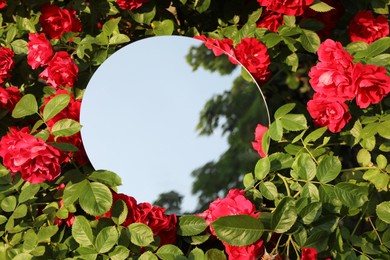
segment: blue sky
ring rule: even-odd
[[[190,175],[193,170],[207,162],[218,158],[227,148],[226,138],[218,133],[210,137],[199,137],[195,130],[200,111],[208,99],[214,95],[230,89],[233,80],[240,72],[238,68],[232,75],[222,77],[218,74],[200,70],[193,72],[191,67],[186,63],[185,56],[191,46],[200,45],[200,41],[186,37],[168,37],[154,37],[132,43],[116,52],[101,65],[90,81],[84,95],[81,111],[82,137],[88,155],[95,169],[107,169],[115,172],[122,177],[123,186],[119,186],[119,192],[134,196],[138,202],[153,202],[160,193],[175,190],[184,195],[183,210],[192,211],[196,206],[196,198],[191,195],[191,187],[193,180]]]

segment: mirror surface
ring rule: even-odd
[[[216,131],[212,136],[199,136],[196,130],[200,112],[207,101],[214,95],[230,89],[235,78],[241,74],[239,65],[230,75],[222,76],[218,72],[212,73],[201,68],[193,72],[185,57],[192,46],[200,46],[202,42],[193,38],[176,36],[161,36],[144,39],[130,44],[117,51],[104,62],[93,75],[84,94],[80,117],[82,128],[81,133],[87,154],[94,168],[110,170],[121,176],[123,185],[118,188],[118,192],[133,196],[140,202],[154,202],[160,193],[174,190],[183,196],[182,211],[194,211],[197,201],[191,194],[192,182],[191,172],[211,160],[216,160],[228,147],[226,136],[222,136],[221,131]]]

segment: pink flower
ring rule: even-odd
[[[334,98],[327,97],[316,92],[313,97],[314,98],[307,103],[307,109],[311,116],[314,120],[315,125],[322,127],[327,126],[330,131],[334,133],[340,132],[347,123],[351,118],[351,116],[348,112],[348,106],[341,100]]]
[[[51,38],[54,39],[59,39],[64,33],[69,32],[81,32],[81,22],[75,16],[75,11],[73,10],[62,9],[55,5],[46,4],[41,7],[41,15],[39,19],[39,22],[42,27],[43,32]]]
[[[262,6],[266,6],[267,8],[268,9],[279,13],[288,15],[293,16],[299,16],[303,14],[304,10],[310,6],[314,1],[315,0],[257,0],[260,4]]]
[[[390,77],[386,73],[386,68],[382,67],[375,66],[370,64],[364,65],[360,63],[357,63],[354,68],[352,76],[356,90],[356,104],[361,108],[367,108],[371,104],[376,104],[380,102],[386,95],[390,93]]]
[[[68,86],[73,87],[78,75],[78,68],[68,53],[64,51],[58,51],[54,56],[50,62],[48,63],[48,67],[39,75],[42,79],[46,80],[48,84],[52,86],[53,88],[57,89],[62,86],[63,87]]]
[[[1,47],[0,50],[0,84],[4,82],[7,79],[11,77],[10,71],[13,69],[15,64],[13,59],[14,55],[14,52],[10,49],[6,47]]]
[[[255,131],[255,142],[252,142],[252,146],[258,153],[263,158],[267,156],[263,150],[263,145],[262,147],[263,141],[263,136],[264,134],[268,129],[269,128],[260,124],[257,124]]]
[[[260,18],[258,22],[257,23],[257,28],[265,28],[273,32],[277,32],[278,28],[284,23],[282,14],[271,11],[270,11],[267,9],[265,9],[262,13]]]
[[[0,145],[0,155],[3,159],[3,163],[12,174],[21,173],[23,179],[32,183],[38,183],[55,180],[61,174],[61,169],[60,165],[63,160],[63,155],[59,150],[45,143],[42,139],[36,138],[29,134],[29,129],[26,127],[20,130],[12,126],[9,133],[1,138]]]
[[[116,2],[121,9],[126,10],[132,10],[136,9],[140,7],[145,3],[149,1],[147,0],[117,0]]]
[[[40,33],[42,34],[34,33],[36,34],[30,33],[29,36],[29,40],[30,40],[27,46],[29,51],[28,52],[27,60],[28,64],[33,68],[31,69],[36,69],[40,66],[44,66],[48,64],[48,63],[51,59],[53,55],[53,51],[52,47],[50,43],[47,39],[45,35],[46,34]]]
[[[235,48],[235,54],[237,59],[253,76],[260,84],[266,82],[272,73],[269,69],[270,59],[267,48],[265,45],[255,38],[243,38],[239,44]]]
[[[372,12],[367,10],[365,10],[357,13],[354,17],[350,22],[348,31],[350,38],[352,42],[361,41],[365,42],[369,44],[373,42],[378,39],[385,37],[389,35],[389,24],[385,15],[379,15],[376,19]]]
[[[317,258],[317,252],[315,248],[302,248],[302,253],[301,260],[316,260]]]
[[[226,253],[228,254],[229,260],[253,260],[260,259],[260,258],[264,253],[264,251],[263,240],[258,240],[258,241],[251,245],[247,246],[233,246],[226,244],[228,243],[223,243],[225,247]]]
[[[14,108],[17,102],[21,99],[21,95],[18,88],[14,87],[12,87],[4,88],[0,87],[0,107],[3,108],[7,109],[11,112]]]
[[[232,40],[227,38],[223,39],[218,39],[208,38],[204,35],[200,35],[202,36],[196,36],[193,38],[203,41],[205,45],[208,49],[212,50],[215,56],[219,56],[223,54],[227,54],[231,63],[236,64],[238,64],[235,54]]]

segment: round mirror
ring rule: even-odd
[[[212,135],[200,136],[197,129],[200,113],[208,100],[217,94],[231,90],[234,79],[241,75],[240,65],[235,67],[230,74],[221,77],[220,73],[207,71],[200,68],[195,70],[186,59],[191,47],[203,45],[201,41],[189,37],[171,36],[162,36],[149,38],[132,43],[114,53],[100,66],[91,79],[84,94],[81,110],[80,120],[83,127],[81,131],[83,142],[88,156],[94,168],[110,170],[121,176],[123,184],[118,191],[133,196],[140,202],[153,202],[158,198],[159,194],[174,191],[183,196],[182,211],[191,212],[196,208],[197,198],[191,195],[193,179],[190,175],[192,171],[210,161],[215,160],[228,148],[228,141],[221,129],[214,131]],[[261,99],[262,112],[267,111],[264,99]],[[261,123],[268,125],[268,114],[267,121]]]

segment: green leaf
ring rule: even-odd
[[[164,245],[158,249],[156,253],[156,254],[160,259],[165,260],[171,260],[176,258],[176,257],[184,255],[183,253],[177,246],[173,245]]]
[[[123,34],[115,34],[111,37],[110,37],[109,41],[109,45],[117,45],[129,42],[130,40],[130,39],[127,35]]]
[[[327,129],[326,125],[325,127],[319,128],[315,130],[309,134],[308,134],[304,140],[304,143],[307,144],[310,142],[318,140],[326,131]]]
[[[115,247],[113,251],[109,253],[109,256],[111,260],[123,260],[127,259],[130,253],[130,250],[123,246],[119,245]],[[147,258],[150,259],[154,259],[152,258]],[[141,259],[140,257],[139,259]]]
[[[27,214],[27,205],[25,204],[20,204],[14,211],[12,215],[13,218],[16,219],[24,218]]]
[[[379,169],[384,169],[386,168],[388,163],[387,159],[383,154],[379,154],[376,159],[376,163],[377,163]]]
[[[81,192],[79,199],[80,207],[88,214],[95,216],[100,216],[104,214],[109,211],[112,205],[112,194],[108,187],[101,183],[95,182],[87,182],[84,188]]]
[[[128,229],[130,233],[130,239],[132,243],[138,246],[147,246],[154,241],[153,234],[152,230],[146,225],[142,223],[134,223],[130,225],[129,224]]]
[[[99,170],[92,172],[88,177],[88,179],[96,182],[100,182],[107,185],[111,187],[114,187],[122,185],[122,181],[120,176],[115,173],[111,171],[103,170]]]
[[[329,234],[328,232],[321,230],[316,232],[315,232],[308,237],[303,247],[308,248],[314,248],[318,251],[316,252],[321,252],[327,249],[328,246]]]
[[[128,209],[125,203],[125,202],[120,199],[113,204],[111,211],[111,217],[114,222],[116,225],[120,225],[126,220],[128,213]]]
[[[17,39],[11,43],[12,51],[13,49],[14,53],[18,55],[23,54],[28,54],[28,50],[27,43],[26,41],[21,39]]]
[[[274,200],[276,199],[278,195],[278,191],[277,188],[274,183],[270,182],[261,182],[260,185],[259,189],[262,195],[263,196],[267,199],[270,200]]]
[[[95,249],[90,247],[86,247],[80,246],[82,247],[77,248],[76,252],[81,256],[81,259],[88,260],[95,260],[97,258],[97,254]]]
[[[179,219],[179,225],[178,223],[179,228],[178,233],[182,236],[192,236],[197,235],[203,232],[207,227],[208,226],[206,222],[203,218],[196,216],[181,216]]]
[[[321,214],[322,210],[322,206],[320,202],[313,202],[303,208],[299,214],[299,215],[302,219],[302,222],[306,225],[308,225],[316,221]]]
[[[38,113],[38,105],[35,96],[31,94],[25,94],[19,101],[15,106],[14,110],[12,112],[12,117],[16,118],[20,118]]]
[[[119,236],[117,231],[115,227],[111,226],[110,227],[106,227],[101,230],[96,237],[95,242],[95,247],[98,253],[105,253],[111,250],[118,241]]]
[[[85,246],[93,245],[94,243],[94,238],[90,224],[87,219],[84,216],[80,215],[76,216],[74,221],[72,225],[72,236],[80,245]]]
[[[225,216],[221,217],[214,221],[211,225],[215,232],[217,237],[222,241],[234,246],[246,246],[254,243],[259,240],[263,232],[263,227],[262,223],[258,219],[248,215],[232,215],[230,216]]]
[[[378,66],[388,66],[386,65],[390,64],[390,54],[384,53],[386,54],[380,54],[374,57],[369,58],[367,61],[368,64],[372,64]]]
[[[130,11],[129,10],[130,15],[137,23],[142,24],[150,25],[156,14],[156,7],[154,3],[153,2],[155,1],[148,1],[150,2],[144,4],[140,7],[134,10]]]
[[[154,21],[152,24],[153,32],[154,32],[156,36],[167,35],[172,35],[172,34],[174,30],[174,24],[172,20],[166,19],[167,20],[159,21]]]
[[[114,31],[118,30],[118,25],[121,19],[121,17],[116,18],[112,19],[111,19],[104,23],[102,27],[102,33],[103,31],[105,35],[109,36],[114,33]]]
[[[197,248],[192,249],[188,257],[189,260],[205,260],[205,255],[202,249],[196,247]]]
[[[280,141],[282,139],[283,135],[283,127],[281,122],[280,119],[276,119],[274,122],[272,122],[269,128],[269,132],[270,138],[271,138],[276,141]]]
[[[227,259],[226,256],[223,251],[213,248],[207,251],[205,255],[205,259],[210,260],[225,260]]]
[[[283,18],[284,24],[290,27],[294,27],[296,22],[296,20],[295,16],[283,15]]]
[[[355,56],[356,59],[360,56],[361,59],[363,57],[362,53],[364,53],[363,51],[367,49],[369,45],[367,43],[363,42],[351,42],[353,43],[349,43],[345,48],[350,54]],[[357,54],[357,56],[355,55],[353,54]]]
[[[0,206],[3,211],[8,212],[13,212],[15,209],[17,204],[17,200],[15,196],[7,196],[9,197],[5,197],[1,202]]]
[[[310,6],[310,10],[311,9],[317,12],[328,12],[335,8],[331,6],[324,2],[320,1]]]
[[[364,203],[368,201],[368,191],[367,187],[362,187],[355,184],[342,182],[335,185],[335,193],[338,199],[346,206],[352,208],[356,208],[361,207]]]
[[[299,64],[299,60],[298,56],[295,52],[286,57],[285,63],[289,66],[291,67],[291,71],[294,72],[296,72],[298,68]]]
[[[287,104],[286,104],[277,109],[274,115],[275,120],[276,119],[279,119],[286,115],[294,109],[296,105],[295,103],[289,103]]]
[[[188,237],[184,237],[184,238],[189,244],[194,245],[200,245],[207,241],[210,237],[210,233],[202,233],[202,234],[194,236]]]
[[[38,240],[39,244],[41,242],[49,243],[50,242],[50,238],[55,235],[58,231],[59,229],[57,225],[52,225],[54,226],[43,226],[39,229],[38,234]]]
[[[138,259],[139,260],[158,260],[157,256],[153,253],[149,251],[147,251],[143,253]]]
[[[282,37],[276,33],[269,33],[265,35],[262,40],[266,46],[267,48],[271,48],[275,46],[280,42],[282,41]]]
[[[23,243],[23,251],[28,252],[30,252],[37,246],[38,242],[38,238],[36,234],[33,229],[30,229],[26,231],[23,237],[24,242]]]
[[[381,38],[370,44],[366,50],[362,53],[364,56],[365,57],[373,57],[380,54],[384,53],[386,50],[390,48],[390,37],[383,37],[385,38]]]
[[[290,131],[296,131],[305,130],[307,127],[307,122],[305,116],[302,114],[287,114],[280,118],[283,128]]]
[[[196,3],[195,6],[195,10],[200,13],[202,13],[208,10],[209,7],[211,3],[211,0],[199,0],[194,3]]]
[[[318,165],[316,176],[319,181],[323,183],[326,183],[331,181],[338,177],[341,171],[342,166],[339,158],[334,156],[327,156],[321,160]]]
[[[315,177],[317,169],[315,163],[309,154],[305,153],[302,153],[297,157],[292,165],[292,167],[291,176],[295,179],[311,180]]]
[[[19,203],[23,203],[29,200],[29,199],[33,199],[35,195],[36,195],[40,188],[40,185],[38,184],[30,184],[27,186],[23,187],[21,192],[19,196]]]
[[[87,180],[83,180],[83,181],[76,183],[69,182],[66,186],[64,190],[63,200],[65,207],[70,208],[70,207],[74,205],[72,204],[78,200],[80,195],[85,188],[88,184],[89,183]]]
[[[361,149],[360,149],[357,155],[357,162],[362,166],[368,166],[372,164],[371,161],[371,156],[370,152],[363,148]]]
[[[309,52],[314,53],[316,52],[320,45],[321,41],[318,35],[314,32],[309,30],[303,29],[302,28],[302,33],[299,39],[301,43],[303,48]]]
[[[70,95],[66,94],[59,94],[51,99],[46,105],[44,108],[43,113],[43,120],[46,122],[51,119],[64,109],[66,107],[67,107],[70,101]]]
[[[373,169],[366,171],[363,176],[363,180],[364,179],[373,183],[378,191],[387,191],[390,180],[390,176],[386,173],[380,173],[382,172],[378,169]]]
[[[381,123],[380,123],[377,129],[379,135],[384,138],[386,139],[390,139],[390,130],[389,132],[390,126],[390,121],[385,121]]]
[[[76,121],[72,119],[66,118],[67,119],[62,119],[56,122],[53,126],[51,130],[52,134],[57,137],[70,136],[71,136],[79,132],[81,128],[81,125]]]
[[[283,169],[290,168],[293,162],[294,162],[294,158],[291,155],[283,153],[278,152],[278,153],[271,154],[268,158],[269,158],[271,167],[270,172],[278,171],[279,170]]]
[[[262,180],[267,176],[270,171],[270,167],[271,167],[270,161],[268,157],[267,157],[260,159],[256,164],[254,172],[257,180]]]
[[[280,233],[284,233],[288,231],[294,224],[298,216],[297,217],[297,212],[295,206],[294,200],[288,197],[284,197],[279,203],[276,208],[272,215],[271,224],[271,225],[273,232]]]

